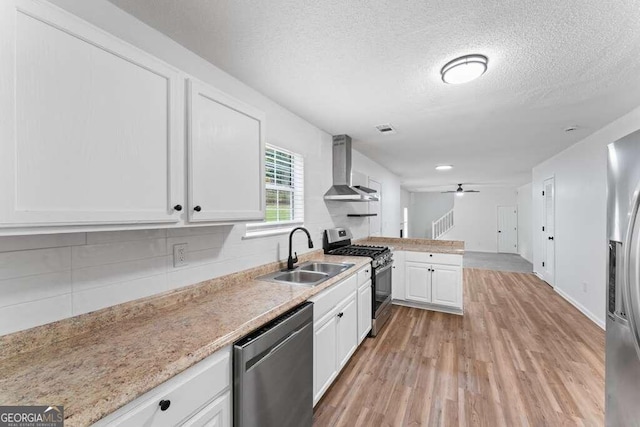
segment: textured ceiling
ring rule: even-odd
[[[354,138],[354,147],[399,175],[405,187],[414,190],[464,182],[486,185],[521,184],[529,181],[531,167],[581,139],[640,104],[640,6],[637,0],[538,0],[534,1],[424,0],[384,1],[304,0],[114,0],[110,1],[332,135],[346,133]],[[489,70],[481,79],[459,86],[442,84],[438,70],[450,59],[468,53],[480,53],[489,57]],[[379,135],[373,126],[389,122],[397,128],[396,136]],[[440,163],[456,165],[452,171],[438,172],[433,168]],[[564,127],[577,124],[578,130],[565,134]]]

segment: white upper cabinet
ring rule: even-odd
[[[264,138],[264,127],[265,119],[263,113],[203,83],[189,79],[188,101],[189,123],[188,146],[189,204],[189,222],[212,221],[263,220],[265,211]]]
[[[265,212],[265,188],[264,161],[265,118],[263,113],[201,82],[189,80],[184,72],[71,14],[43,0],[7,0],[0,2],[0,236],[5,235],[187,226],[194,223],[223,223],[263,220]]]
[[[48,3],[32,0],[3,1],[0,22],[4,39],[0,50],[0,137],[0,227],[112,224],[169,223],[179,221],[180,214],[172,207],[183,202],[184,174],[183,166],[184,86],[179,71],[161,61]]]

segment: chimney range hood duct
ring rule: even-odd
[[[352,158],[352,139],[347,135],[337,135],[333,137],[333,185],[324,195],[324,200],[330,200],[350,202],[359,202],[380,201],[376,191],[363,186],[351,186]]]

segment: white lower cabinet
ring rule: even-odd
[[[432,279],[431,283],[432,291],[432,303],[436,304],[456,307],[461,306],[461,293],[462,287],[460,281],[461,276],[460,267],[431,265],[432,272],[431,273]]]
[[[431,303],[431,270],[430,265],[420,264],[422,263],[407,262],[405,267],[406,285],[406,300],[413,301],[422,302]]]
[[[338,369],[338,365],[337,360],[338,356],[337,345],[337,316],[329,316],[324,322],[314,327],[314,405],[330,385],[337,375]]]
[[[463,309],[463,280],[462,255],[402,251],[402,252],[395,251],[394,256],[393,297],[394,303],[461,314]]]
[[[231,391],[228,391],[221,396],[183,424],[186,427],[231,427]]]
[[[337,316],[337,360],[339,368],[342,368],[348,361],[350,357],[355,351],[359,343],[358,334],[357,303],[357,297],[354,292],[349,298],[339,309]]]
[[[358,288],[358,341],[360,343],[364,340],[371,329],[372,323],[372,284],[370,279]]]
[[[311,298],[310,301],[314,302],[314,337],[313,380],[314,406],[321,398],[358,347],[359,341],[358,328],[359,306],[357,273]]]
[[[229,347],[217,352],[190,368],[167,381],[94,424],[94,426],[170,427],[185,424],[191,426],[211,426],[230,427],[232,406],[231,391],[231,352]]]

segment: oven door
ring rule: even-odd
[[[392,267],[393,263],[389,263],[381,268],[374,269],[373,281],[372,282],[374,299],[373,304],[373,317],[376,318],[379,313],[391,302],[392,288]]]

